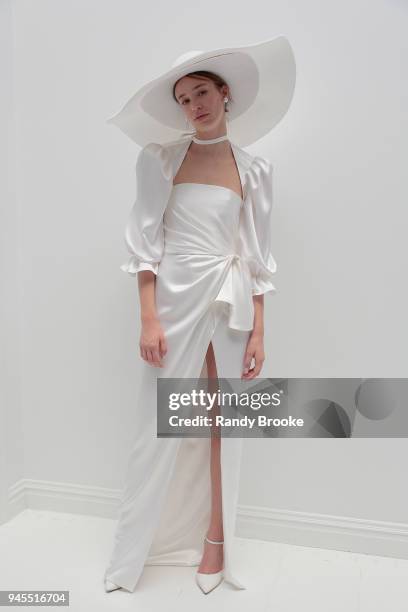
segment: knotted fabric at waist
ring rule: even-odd
[[[245,331],[249,331],[253,330],[254,308],[252,294],[252,284],[250,268],[244,258],[237,253],[220,253],[198,250],[189,253],[183,249],[177,250],[173,249],[165,249],[165,253],[196,256],[200,256],[205,255],[220,258],[225,260],[225,266],[222,274],[218,291],[213,301],[222,301],[226,302],[230,305],[229,310],[228,326],[233,329]]]

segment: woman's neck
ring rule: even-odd
[[[230,142],[225,125],[216,131],[204,132],[196,132],[192,137],[192,141],[190,147],[194,155],[205,157],[209,156],[213,158],[213,159],[219,157],[220,159],[225,158],[225,155],[230,151]]]

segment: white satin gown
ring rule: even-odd
[[[199,565],[203,552],[203,541],[209,525],[211,501],[210,458],[211,438],[157,438],[156,377],[198,378],[207,375],[205,360],[208,345],[212,340],[218,377],[241,377],[245,350],[253,325],[254,306],[252,296],[257,293],[275,292],[271,277],[277,267],[270,250],[270,228],[263,225],[271,219],[270,163],[258,157],[253,158],[236,145],[232,145],[244,192],[243,200],[235,191],[222,186],[197,183],[172,184],[190,142],[182,140],[168,146],[152,143],[142,150],[137,163],[138,195],[127,225],[126,242],[131,255],[123,270],[133,275],[146,268],[156,273],[156,310],[169,347],[161,369],[142,361],[141,382],[134,413],[134,438],[125,476],[125,483],[111,557],[104,577],[130,591],[134,591],[145,565]],[[224,544],[224,580],[239,589],[245,588],[236,568],[238,560],[233,550],[243,438],[221,438],[221,473]],[[264,208],[255,210],[256,203]]]

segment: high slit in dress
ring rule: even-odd
[[[203,552],[203,543],[210,521],[211,497],[210,461],[211,438],[157,438],[156,385],[158,377],[196,379],[207,376],[205,357],[210,341],[213,345],[218,377],[241,377],[246,346],[253,326],[253,295],[276,291],[270,279],[277,266],[271,252],[271,166],[266,159],[251,156],[231,142],[232,151],[240,174],[244,198],[225,186],[197,183],[172,183],[191,141],[189,137],[166,145],[148,144],[139,155],[137,166],[137,197],[126,228],[126,243],[131,255],[123,270],[133,275],[150,268],[156,275],[156,311],[167,342],[167,352],[163,359],[163,368],[154,367],[142,360],[140,386],[134,412],[134,437],[127,465],[112,553],[104,577],[129,591],[134,591],[145,565],[199,565]],[[224,580],[240,590],[247,587],[238,579],[237,560],[233,553],[243,438],[222,438],[220,455],[224,544]]]

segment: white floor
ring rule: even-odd
[[[135,591],[131,593],[121,590],[105,594],[103,586],[103,575],[112,543],[115,521],[87,516],[32,510],[27,510],[0,527],[0,590],[37,590],[58,589],[70,591],[70,610],[75,612],[136,611],[150,612],[157,611],[197,612],[222,608],[224,612],[265,612],[385,612],[408,612],[408,560],[397,559],[271,543],[237,538],[235,547],[242,564],[241,579],[247,586],[247,590],[236,590],[225,582],[208,595],[202,594],[194,580],[195,567],[146,567]],[[1,606],[2,610],[17,609],[10,606]]]

